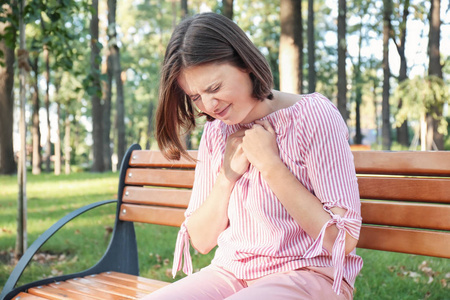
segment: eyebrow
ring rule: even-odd
[[[202,91],[205,93],[212,93],[214,89],[221,86],[223,84],[220,82],[215,82],[211,84],[208,87]],[[191,94],[187,95],[191,98],[196,98],[194,97],[199,95],[197,94],[189,95]]]
[[[222,85],[221,84],[220,82],[215,82],[211,84],[203,91],[207,93],[211,93],[213,90],[214,89],[218,86]]]

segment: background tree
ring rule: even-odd
[[[110,58],[113,71],[113,76],[116,87],[116,116],[117,146],[117,157],[119,162],[121,162],[126,150],[127,146],[125,138],[125,120],[124,101],[124,97],[121,62],[120,55],[120,50],[118,46],[116,27],[116,10],[117,4],[116,0],[108,0],[108,40],[109,58]]]
[[[294,0],[280,0],[280,21],[281,29],[279,57],[280,87],[282,91],[300,94],[302,93],[302,84],[303,78],[302,74],[303,66],[302,14],[300,1]]]
[[[233,0],[222,0],[222,14],[232,20],[233,20]]]
[[[186,18],[189,14],[188,7],[188,1],[186,0],[180,0],[181,8],[181,19],[182,19]]]
[[[311,93],[315,92],[316,86],[316,80],[315,59],[315,52],[316,44],[315,46],[314,13],[314,0],[308,0],[308,24],[307,29],[308,51],[308,92]]]
[[[24,7],[25,0],[19,0],[18,4],[19,10],[19,48],[17,52],[17,56],[19,72],[19,96],[20,118],[19,124],[20,142],[20,149],[18,157],[18,191],[17,232],[15,254],[15,258],[20,258],[24,253],[28,247],[27,242],[27,200],[26,187],[27,177],[26,132],[26,114],[25,110],[26,100],[26,76],[30,69],[28,62],[28,52],[26,51],[25,34]]]
[[[363,135],[361,129],[361,109],[363,94],[363,86],[365,82],[362,74],[364,66],[363,67],[362,52],[362,48],[364,37],[368,35],[364,28],[363,23],[364,23],[363,19],[367,12],[369,8],[370,3],[365,1],[355,1],[352,10],[356,12],[357,17],[359,18],[359,22],[354,27],[349,30],[358,32],[358,50],[357,55],[356,62],[353,62],[353,90],[355,106],[355,127],[354,144],[362,144]]]
[[[428,50],[429,54],[429,65],[428,72],[429,76],[435,76],[441,79],[443,78],[442,70],[442,66],[440,62],[440,28],[441,24],[440,13],[440,0],[430,0],[431,4],[429,23],[430,21]],[[443,135],[439,129],[439,121],[442,117],[443,111],[443,106],[436,98],[436,102],[432,105],[431,109],[427,114],[427,124],[428,130],[427,149],[431,149],[434,144],[436,149],[444,149],[444,142]]]
[[[51,134],[50,111],[50,57],[49,44],[48,46],[49,39],[43,39],[43,46],[44,66],[44,75],[46,83],[45,90],[44,102],[46,113],[47,132],[46,136],[45,153],[45,166],[46,172],[50,172],[51,164],[52,145],[51,140]],[[42,30],[42,37],[49,37],[49,31],[51,30],[47,31],[46,21],[47,13],[46,15],[47,6],[42,3],[40,13],[40,22]],[[51,23],[49,19],[50,27]]]
[[[433,132],[428,129],[427,115],[433,115],[437,124],[443,134],[447,134],[447,122],[443,117],[438,118],[432,113],[436,106],[441,107],[448,104],[450,100],[450,92],[449,87],[445,85],[443,80],[435,75],[424,77],[418,76],[414,78],[405,80],[397,87],[393,98],[397,100],[401,99],[403,103],[402,108],[395,114],[397,126],[407,119],[416,121],[419,125],[415,129],[417,138],[412,142],[414,143],[417,141],[420,133],[421,151],[429,150],[428,141],[432,139],[427,136]]]
[[[89,91],[91,96],[92,106],[93,141],[93,160],[92,171],[97,172],[103,172],[105,169],[103,155],[103,114],[101,100],[100,71],[99,67],[101,59],[100,54],[100,49],[101,45],[99,41],[98,8],[98,0],[92,0],[92,7],[91,12],[92,12],[90,24],[90,33],[91,37],[90,42],[91,49],[90,62],[90,73],[87,82],[90,82]]]
[[[337,98],[337,107],[345,121],[348,119],[347,104],[347,85],[346,62],[347,52],[346,29],[346,12],[347,14],[346,0],[339,0],[338,3],[338,46],[338,64],[337,68],[338,72],[337,91],[338,89]]]
[[[42,160],[40,139],[41,141],[41,134],[39,120],[40,101],[39,88],[39,60],[38,53],[34,51],[31,61],[32,61],[31,65],[34,75],[32,86],[33,87],[32,102],[33,111],[32,112],[32,121],[31,125],[32,131],[32,174],[36,175],[41,173],[41,166]]]
[[[408,15],[409,17],[410,0],[403,0],[397,5],[396,14],[396,20],[402,20],[398,23],[397,30],[393,30],[394,33],[393,40],[396,46],[397,51],[400,57],[400,63],[399,70],[398,83],[400,84],[408,78],[407,69],[407,60],[405,52],[406,44],[407,25]],[[405,146],[409,146],[409,139],[408,120],[406,119],[397,129],[397,140],[400,144]],[[402,105],[402,101],[400,98],[399,100],[397,109],[401,109]]]
[[[391,26],[392,4],[392,0],[383,0],[383,86],[382,109],[382,145],[383,149],[389,150],[391,147],[391,134],[390,111],[390,104],[389,100],[390,94],[390,76],[389,53],[389,42],[391,34]]]
[[[16,166],[14,157],[13,140],[13,128],[14,120],[13,116],[14,102],[14,96],[13,92],[14,82],[14,69],[16,36],[17,26],[13,24],[16,21],[13,16],[17,16],[17,11],[13,12],[13,9],[17,9],[17,3],[11,0],[11,5],[5,4],[0,7],[0,35],[4,37],[0,41],[0,128],[0,174],[12,174],[16,172]]]

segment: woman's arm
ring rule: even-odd
[[[191,240],[192,246],[202,254],[206,254],[216,246],[218,236],[228,227],[228,205],[230,197],[236,181],[248,170],[249,163],[242,149],[242,140],[245,130],[240,130],[228,137],[224,155],[224,159],[222,167],[211,191],[204,203],[191,215],[186,225]]]
[[[325,223],[329,221],[331,217],[323,208],[323,203],[306,189],[290,171],[280,158],[278,152],[275,133],[269,122],[265,121],[258,121],[256,125],[250,130],[246,131],[243,144],[244,151],[251,164],[257,168],[272,190],[288,212],[296,221],[312,238],[316,239]],[[327,228],[323,243],[324,248],[331,252],[338,233],[337,225],[333,225]],[[350,253],[356,246],[357,240],[347,233],[346,235],[345,250],[346,254]],[[330,210],[337,215],[344,216],[346,209],[335,207]]]

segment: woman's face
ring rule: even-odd
[[[252,92],[253,86],[248,72],[233,66],[227,62],[222,64],[209,64],[191,67],[183,70],[178,78],[178,83],[183,90],[191,99],[197,108],[212,117],[220,120],[229,125],[241,123],[249,123],[259,118],[258,114],[256,109],[261,102],[252,97]]]

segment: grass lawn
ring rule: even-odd
[[[356,282],[355,299],[450,299],[450,260],[420,256],[382,252],[362,249],[356,251],[364,258],[364,267]],[[114,224],[115,205],[107,205],[89,212],[68,224],[47,242],[22,276],[21,283],[55,275],[83,270],[91,266],[102,256],[109,242],[109,233]],[[30,244],[43,232],[61,217],[79,207],[97,201],[116,198],[118,174],[75,173],[70,175],[55,176],[50,174],[36,176],[28,175],[27,195],[28,201],[28,239]],[[146,224],[136,224],[136,233],[138,238],[141,275],[173,282],[171,271],[173,249],[178,229]],[[17,178],[13,176],[0,176],[0,288],[4,285],[14,266],[11,256],[15,244],[17,204]],[[213,254],[203,255],[192,253],[194,268],[198,269],[208,264]]]

